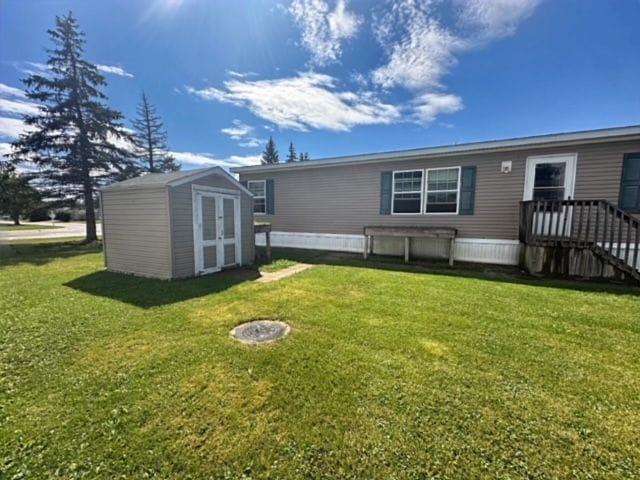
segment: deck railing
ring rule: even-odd
[[[637,273],[640,269],[640,220],[605,200],[563,200],[559,201],[521,201],[520,212],[520,240],[527,245],[554,246],[581,248],[588,248],[620,267],[628,266]]]

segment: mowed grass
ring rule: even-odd
[[[176,283],[145,280],[102,271],[102,255],[96,247],[54,244],[5,246],[0,252],[0,478],[228,478],[352,478],[356,479],[456,478],[637,478],[640,467],[640,303],[636,290],[614,289],[608,292],[561,283],[552,286],[369,268],[354,260],[353,265],[321,265],[278,282],[257,284],[252,272],[235,271]],[[241,345],[229,339],[229,330],[242,321],[260,318],[280,319],[289,323],[293,332],[283,341],[260,347]]]
[[[291,267],[300,263],[314,263],[322,258],[324,252],[313,250],[285,248],[274,248],[272,261],[267,264],[266,257],[266,249],[262,247],[258,247],[256,252],[258,257],[257,266],[260,272],[267,273],[271,273]]]

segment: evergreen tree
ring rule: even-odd
[[[28,214],[39,206],[41,201],[39,192],[29,184],[29,177],[18,175],[14,172],[7,171],[0,174],[0,213],[9,215],[15,225],[20,225],[20,216],[24,216]]]
[[[86,242],[96,241],[95,204],[94,194],[96,187],[104,184],[118,172],[126,169],[128,152],[116,143],[123,145],[132,140],[121,124],[122,114],[104,105],[106,97],[101,90],[107,83],[95,65],[83,59],[85,38],[71,12],[67,16],[56,17],[54,30],[48,32],[54,48],[47,50],[49,73],[45,76],[33,74],[23,81],[27,89],[27,97],[41,105],[39,113],[32,115],[25,115],[23,120],[31,129],[14,142],[12,157],[15,163],[29,162],[38,168],[38,186],[44,188],[48,197],[56,196],[67,199],[81,198],[86,214]]]
[[[309,161],[310,159],[308,152],[303,152],[305,153],[301,153],[299,159],[301,161]]]
[[[286,163],[298,161],[298,159],[294,145],[291,141],[290,144],[286,161],[288,162]]]
[[[141,171],[153,173],[156,172],[167,172],[180,170],[180,166],[168,152],[167,141],[167,134],[162,121],[157,113],[155,108],[149,101],[144,91],[137,109],[137,117],[132,123],[134,130],[133,139],[135,147],[135,155],[138,162],[138,166]]]
[[[279,163],[279,156],[277,148],[275,143],[272,137],[270,136],[269,140],[262,155],[262,164],[272,164]]]

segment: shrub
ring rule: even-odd
[[[29,221],[34,222],[36,222],[50,220],[49,213],[47,208],[39,208],[30,212],[29,217]]]
[[[63,210],[57,210],[55,214],[55,219],[62,222],[69,222],[71,219],[71,213],[67,211]]]

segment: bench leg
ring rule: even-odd
[[[266,232],[266,237],[267,263],[271,263],[272,259],[271,241],[270,236],[270,232]]]
[[[405,237],[404,248],[404,259],[405,263],[408,263],[409,261],[410,245],[410,237]]]
[[[452,238],[450,241],[449,261],[449,264],[452,268],[454,265],[454,261],[455,239]]]

